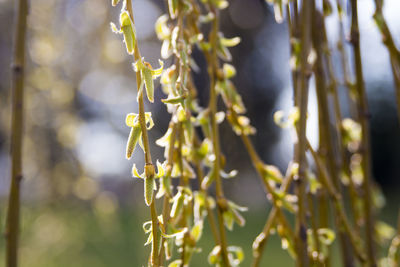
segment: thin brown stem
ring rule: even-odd
[[[16,267],[18,262],[18,244],[20,220],[20,184],[23,176],[22,171],[22,150],[23,128],[23,116],[24,80],[25,56],[25,43],[27,23],[28,7],[27,0],[16,1],[16,18],[14,42],[14,50],[12,68],[12,115],[11,138],[11,180],[8,204],[7,213],[7,217],[5,234],[6,240],[6,267]]]
[[[358,22],[357,0],[351,0],[351,8],[352,12],[351,25],[351,42],[353,46],[355,71],[356,75],[357,101],[357,105],[359,113],[359,118],[362,130],[361,152],[362,156],[363,183],[362,186],[363,190],[364,212],[366,226],[365,231],[367,250],[368,262],[369,266],[375,266],[377,265],[375,253],[375,246],[373,236],[375,230],[371,197],[372,193],[371,190],[371,165],[370,144],[369,117],[367,98],[363,75],[361,54],[359,29]]]
[[[296,89],[294,90],[295,100],[295,106],[299,108],[300,117],[297,125],[296,126],[298,140],[295,149],[295,159],[299,166],[299,170],[296,182],[296,192],[298,199],[298,209],[296,215],[296,252],[297,250],[296,266],[301,267],[308,266],[309,263],[307,247],[307,241],[306,204],[305,200],[306,194],[305,188],[306,186],[306,173],[307,165],[305,152],[306,150],[306,124],[308,100],[308,81],[310,74],[309,66],[307,61],[311,45],[311,34],[310,30],[311,20],[311,7],[312,1],[303,1],[300,16],[300,40],[301,44],[300,59],[300,74],[297,80],[293,82]]]

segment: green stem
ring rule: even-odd
[[[305,199],[306,195],[305,191],[306,183],[306,172],[307,166],[305,150],[306,152],[306,124],[308,100],[308,79],[310,75],[309,65],[307,61],[311,45],[311,35],[310,31],[311,27],[311,0],[302,1],[302,5],[300,21],[300,40],[301,44],[300,59],[300,72],[299,79],[293,82],[294,86],[295,106],[299,108],[300,116],[298,123],[296,126],[298,141],[295,148],[295,158],[299,165],[299,172],[296,181],[296,192],[298,199],[298,210],[296,216],[296,249],[297,251],[296,266],[300,267],[304,267],[309,265],[307,245],[306,203]]]
[[[219,239],[218,232],[215,220],[215,217],[213,212],[209,205],[208,201],[205,201],[205,205],[207,212],[207,216],[211,230],[215,243],[218,244],[220,243]],[[195,159],[196,173],[197,173],[198,181],[199,188],[200,192],[204,194],[206,200],[208,197],[207,189],[206,191],[201,185],[204,177],[204,175],[201,164],[199,159]],[[199,147],[199,142],[198,137],[195,133],[193,143],[194,141],[194,146],[197,150]]]
[[[355,231],[351,227],[346,215],[343,207],[342,198],[340,194],[332,183],[327,170],[315,151],[313,149],[309,142],[307,140],[307,147],[309,151],[310,151],[316,165],[317,169],[321,176],[319,176],[321,184],[323,184],[332,199],[333,199],[335,211],[342,224],[339,224],[338,228],[339,232],[345,231],[355,252],[357,256],[361,262],[365,262],[366,257],[361,248],[360,247],[360,240]]]
[[[316,216],[317,218],[316,210],[312,207],[314,206],[313,199],[313,195],[310,191],[307,194],[308,199],[308,203],[310,214],[310,219],[312,232],[312,236],[315,247],[310,256],[313,261],[313,263],[317,265],[318,266],[324,266],[324,263],[320,260],[323,260],[320,258],[321,252],[321,247],[320,242],[318,236],[318,231],[317,221]],[[315,256],[314,254],[315,251]]]
[[[216,85],[218,61],[217,54],[218,31],[219,27],[219,14],[217,9],[216,9],[210,4],[210,8],[214,15],[214,19],[212,23],[212,29],[210,33],[210,42],[212,45],[212,47],[209,70],[210,84],[210,96],[209,105],[212,136],[213,149],[215,157],[214,165],[216,176],[216,191],[217,203],[224,199],[224,194],[222,186],[222,181],[220,176],[221,156],[219,140],[219,132],[218,127],[215,116],[217,109],[217,102]],[[223,218],[223,208],[218,204],[217,214],[219,227],[220,241],[221,252],[223,261],[225,267],[229,267],[230,263],[228,257],[226,235]]]
[[[177,127],[175,123],[171,121],[170,123],[170,127],[172,130],[170,137],[169,144],[168,149],[169,147],[167,158],[167,171],[165,176],[164,179],[171,179],[171,174],[173,166],[173,161],[174,147],[176,136]],[[163,204],[163,208],[162,213],[164,226],[168,224],[170,220],[170,208],[169,204],[171,197],[168,191],[166,191],[164,197]],[[161,267],[163,265],[165,248],[164,247],[165,238],[163,236],[161,239],[161,248],[159,256],[159,263]]]
[[[271,231],[270,231],[277,219],[279,206],[273,206],[262,232],[256,239],[253,244],[253,255],[254,259],[253,260],[252,267],[259,267],[263,253]],[[293,180],[292,169],[292,163],[290,163],[288,167],[284,182],[281,186],[280,189],[283,193],[287,193]],[[292,240],[293,240],[293,235],[291,236]]]
[[[6,240],[6,267],[16,267],[18,262],[18,244],[20,220],[20,184],[23,176],[22,171],[22,150],[23,128],[23,109],[24,87],[25,50],[25,43],[27,23],[28,7],[27,0],[16,1],[16,22],[15,29],[13,58],[12,69],[12,115],[11,138],[11,180],[8,204],[5,234]]]
[[[352,19],[351,20],[351,42],[353,46],[355,71],[356,75],[356,85],[358,96],[357,104],[359,113],[359,119],[361,124],[362,132],[361,152],[362,156],[362,168],[364,177],[362,186],[363,190],[364,210],[365,221],[366,225],[365,230],[367,250],[368,262],[368,266],[376,266],[375,247],[373,236],[375,231],[373,213],[371,197],[372,193],[371,186],[371,165],[370,146],[369,115],[366,91],[364,83],[361,55],[360,42],[360,38],[358,22],[357,0],[351,0]]]
[[[325,80],[323,57],[325,48],[323,46],[325,38],[323,15],[313,7],[313,41],[313,45],[317,55],[316,61],[314,67],[319,114],[320,118],[319,125],[321,142],[320,143],[320,152],[324,152],[324,157],[328,172],[332,181],[328,180],[328,182],[332,182],[336,190],[340,192],[341,190],[341,184],[338,171],[340,170],[340,154],[338,154],[338,149],[334,141],[333,132],[331,129],[329,105],[327,92],[328,90]],[[344,266],[350,266],[354,265],[354,260],[350,250],[346,234],[342,230],[341,223],[336,218],[335,221],[336,225],[339,232],[339,236],[341,245],[342,257]],[[336,116],[340,116],[340,107],[335,106]],[[329,74],[333,70],[328,70]],[[331,75],[332,82],[334,82],[334,80]],[[333,83],[332,86],[336,86]]]

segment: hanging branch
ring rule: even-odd
[[[161,75],[162,67],[154,71],[149,63],[143,61],[139,49],[136,34],[132,5],[132,0],[124,0],[120,16],[120,30],[113,24],[111,24],[112,29],[115,33],[119,33],[123,34],[126,47],[128,53],[133,54],[134,62],[134,67],[136,74],[137,92],[137,99],[139,106],[139,114],[132,113],[127,115],[126,122],[127,126],[131,127],[131,131],[127,145],[127,151],[126,155],[129,160],[138,142],[144,151],[145,165],[143,174],[139,175],[134,164],[132,171],[133,175],[144,180],[144,193],[146,205],[150,206],[151,220],[151,238],[149,239],[152,245],[151,253],[149,259],[149,265],[159,267],[159,225],[155,202],[154,192],[155,178],[160,178],[160,167],[156,176],[154,165],[152,161],[147,130],[151,128],[154,124],[151,117],[151,113],[145,113],[143,95],[143,87],[145,87],[147,97],[150,102],[154,102],[154,88],[153,79]],[[119,0],[112,0],[113,7],[118,4]]]
[[[351,0],[351,9],[352,13],[351,22],[351,43],[353,47],[356,79],[357,99],[357,104],[359,119],[361,125],[362,133],[361,149],[362,161],[361,163],[363,172],[363,181],[362,186],[363,192],[365,224],[366,224],[365,230],[367,251],[368,263],[369,266],[376,266],[375,247],[373,237],[375,230],[371,197],[372,193],[371,182],[371,159],[370,140],[369,117],[367,98],[363,75],[361,55],[360,42],[360,36],[358,22],[357,0]]]
[[[23,109],[24,87],[25,52],[25,44],[27,23],[28,7],[27,0],[16,1],[16,20],[14,36],[14,50],[12,68],[12,115],[11,138],[11,181],[8,204],[5,235],[6,241],[6,267],[16,267],[18,262],[18,244],[20,220],[20,185],[23,177],[22,170],[22,150],[23,128]]]
[[[218,209],[217,210],[219,229],[219,238],[223,261],[225,266],[229,267],[230,263],[228,257],[226,236],[223,218],[223,207],[225,200],[220,174],[221,162],[220,164],[221,157],[219,139],[219,132],[216,120],[217,102],[217,97],[216,86],[218,63],[217,52],[218,40],[219,18],[219,11],[210,3],[210,9],[214,16],[212,23],[212,28],[210,34],[210,43],[212,48],[211,53],[209,70],[210,84],[210,98],[209,103],[212,137],[213,149],[215,156],[214,166],[216,175],[215,179],[216,185],[216,193]]]
[[[295,160],[299,165],[298,177],[295,177],[296,191],[298,199],[298,211],[296,215],[296,252],[297,250],[296,266],[308,266],[309,262],[307,247],[307,243],[306,202],[306,176],[305,176],[307,167],[306,156],[306,127],[308,98],[308,81],[310,74],[308,59],[311,43],[311,9],[311,0],[303,1],[300,13],[300,21],[299,25],[300,29],[300,41],[301,45],[300,58],[300,72],[298,80],[293,81],[294,86],[295,106],[298,107],[300,115],[298,123],[296,126],[297,134],[297,143],[295,147]]]
[[[271,230],[277,220],[278,216],[279,206],[273,206],[271,211],[270,211],[269,215],[262,232],[258,235],[253,243],[253,255],[254,259],[253,260],[252,267],[257,267],[260,265],[262,256],[269,237],[271,233]],[[291,184],[293,180],[293,163],[289,163],[285,177],[284,181],[279,190],[284,193],[284,194],[288,192]]]
[[[318,110],[320,118],[319,122],[320,136],[321,139],[319,149],[323,154],[324,161],[336,190],[341,191],[340,180],[338,171],[340,171],[340,166],[338,166],[337,161],[341,158],[338,154],[338,150],[334,141],[333,133],[330,121],[330,115],[328,97],[328,89],[325,82],[325,75],[323,61],[324,48],[323,47],[325,37],[324,34],[324,24],[323,17],[314,7],[313,16],[313,45],[316,52],[316,61],[314,67],[318,105]],[[336,217],[335,221],[339,234],[341,245],[341,249],[344,266],[350,266],[354,264],[353,256],[349,249],[348,238],[342,227],[338,217]],[[337,89],[334,84],[330,86],[334,86],[333,90]],[[334,109],[339,109],[339,108],[336,104]],[[336,112],[340,114],[340,110]],[[337,204],[342,205],[342,202]]]

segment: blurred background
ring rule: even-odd
[[[135,76],[131,66],[132,60],[127,54],[120,35],[111,33],[109,23],[118,21],[119,7],[113,9],[109,0],[31,0],[28,21],[27,60],[25,99],[25,119],[23,164],[21,241],[20,262],[24,267],[49,266],[141,266],[146,260],[148,249],[143,247],[145,237],[141,225],[150,215],[144,204],[142,181],[131,178],[130,171],[133,162],[142,167],[144,157],[138,149],[130,161],[125,159],[125,145],[130,130],[124,123],[126,113],[137,112]],[[272,8],[262,0],[232,0],[229,7],[222,12],[221,27],[226,37],[240,36],[243,42],[232,50],[233,64],[239,73],[234,80],[248,110],[248,114],[258,132],[253,138],[259,153],[268,164],[276,164],[283,172],[292,156],[292,143],[290,133],[274,126],[272,113],[280,109],[288,111],[292,105],[292,98],[289,62],[289,43],[286,23],[279,24],[275,22]],[[400,167],[400,129],[396,112],[395,97],[388,55],[372,18],[374,7],[373,0],[359,0],[359,7],[363,63],[371,113],[371,126],[374,176],[386,196],[387,202],[380,216],[394,226],[399,205]],[[237,203],[249,207],[246,226],[228,234],[229,244],[243,246],[246,256],[243,266],[249,266],[251,259],[251,243],[263,227],[270,207],[240,140],[225,121],[221,126],[222,149],[227,157],[227,169],[239,169],[239,176],[225,184],[228,197]],[[0,228],[3,232],[10,178],[10,159],[9,155],[11,118],[10,71],[14,14],[14,0],[0,0]],[[157,18],[166,12],[164,1],[134,0],[135,21],[142,55],[153,65],[158,65],[161,45],[154,34],[154,24]],[[168,125],[169,115],[159,100],[165,96],[157,89],[155,104],[146,104],[146,110],[152,111],[156,126],[150,132],[151,144],[163,135]],[[384,12],[396,43],[400,45],[400,1],[386,0]],[[291,261],[274,237],[267,248],[264,260],[279,266],[291,266]],[[202,70],[195,74],[201,105],[208,103],[205,60],[198,51],[194,51],[195,60]],[[317,112],[314,88],[311,84],[308,136],[317,145]],[[204,260],[214,244],[207,228],[201,242],[204,251],[194,257],[192,266],[204,266]],[[339,35],[338,22],[335,14],[326,19],[331,47],[335,47]],[[151,146],[153,158],[163,160],[163,152],[160,147]],[[338,55],[335,51],[333,55],[338,79],[342,80]],[[0,267],[4,264],[4,240],[0,238]],[[346,102],[343,97],[343,107],[346,116]],[[341,87],[340,91],[344,97],[346,89]],[[350,27],[345,20],[346,34]]]

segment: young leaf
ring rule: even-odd
[[[148,238],[145,244],[143,245],[146,246],[152,243],[153,241],[153,235],[150,233],[149,232]]]
[[[209,264],[219,264],[221,260],[220,255],[221,257],[221,249],[219,245],[218,245],[213,248],[213,249],[210,253],[208,257],[208,260]]]
[[[149,130],[154,126],[154,121],[153,121],[151,112],[146,112],[145,115],[145,120],[148,131]]]
[[[154,70],[151,66],[149,67],[151,71],[153,78],[153,79],[157,78],[161,76],[163,71],[164,63],[162,60],[159,60],[160,67],[159,68]]]
[[[232,231],[233,229],[234,220],[234,216],[231,210],[228,210],[223,213],[223,217],[224,223],[228,230]]]
[[[169,27],[167,26],[168,16],[166,13],[158,18],[155,24],[155,31],[159,39],[162,40],[168,39],[171,34],[171,31]]]
[[[133,164],[132,171],[132,176],[135,177],[139,178],[144,179],[144,174],[139,174],[139,173],[136,167],[136,164]]]
[[[186,228],[181,228],[183,229],[173,231],[171,234],[163,233],[162,231],[162,236],[164,236],[166,238],[171,238],[176,237],[180,235],[182,235],[188,231],[188,228],[184,227]]]
[[[192,229],[190,233],[190,234],[194,239],[197,242],[200,238],[202,234],[203,230],[203,221],[199,220],[201,221],[198,221]]]
[[[321,228],[317,230],[318,236],[318,237],[321,242],[322,243],[326,245],[331,245],[334,240],[336,236],[334,231],[328,228]]]
[[[240,37],[236,37],[230,38],[221,37],[220,40],[222,46],[227,47],[233,47],[239,44],[241,40],[241,38]]]
[[[160,178],[164,176],[165,174],[165,163],[161,164],[157,159],[157,164],[156,162],[157,167],[157,171],[156,178]]]
[[[124,41],[126,45],[127,51],[129,54],[133,54],[135,45],[136,45],[136,33],[133,22],[132,21],[127,11],[123,11],[120,16],[120,20],[121,30],[124,36]]]
[[[239,266],[239,265],[244,259],[244,253],[241,247],[235,246],[229,246],[227,249],[230,255],[231,253],[232,257],[228,257],[230,258],[230,262],[232,266]]]
[[[181,190],[174,196],[173,200],[173,204],[171,209],[170,216],[171,218],[175,218],[179,215],[182,210],[184,202],[184,195],[182,194],[182,190]]]
[[[138,123],[138,114],[132,113],[128,113],[130,114],[127,114],[125,122],[128,127],[135,127]]]
[[[127,144],[126,149],[126,158],[129,159],[130,159],[134,151],[138,141],[141,136],[141,129],[140,125],[135,125],[137,126],[132,127],[130,133]]]
[[[178,4],[178,0],[168,0],[168,5],[170,16],[173,20],[174,19],[177,17],[177,10]]]
[[[236,70],[234,66],[230,64],[225,63],[224,65],[223,63],[223,69],[224,77],[227,79],[229,79],[235,76],[236,74]]]

